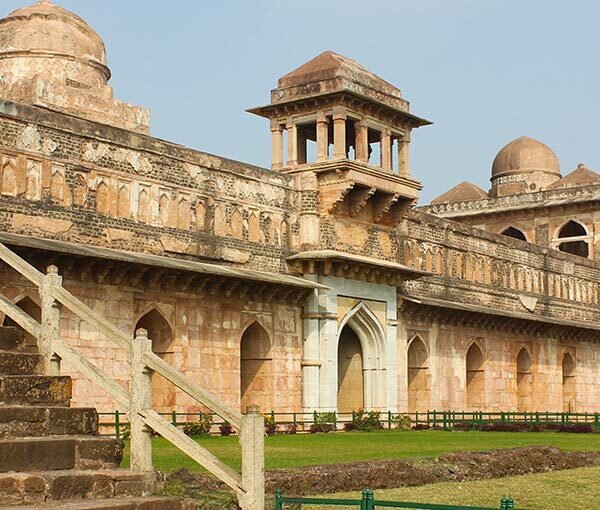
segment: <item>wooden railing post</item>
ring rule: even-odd
[[[148,472],[153,470],[152,457],[151,431],[145,424],[140,412],[152,408],[152,387],[151,383],[152,371],[148,369],[143,361],[144,352],[152,351],[152,343],[148,336],[147,330],[141,328],[136,331],[136,335],[131,345],[130,363],[131,372],[129,418],[130,426],[131,470]]]
[[[240,433],[240,440],[242,452],[242,485],[245,492],[239,502],[242,510],[264,510],[264,417],[260,414],[258,406],[248,406],[246,414],[242,416],[242,425]]]
[[[39,291],[41,300],[41,333],[38,342],[38,347],[42,360],[42,370],[44,374],[52,376],[60,375],[60,358],[54,352],[52,344],[60,339],[60,304],[53,298],[53,288],[62,286],[62,278],[58,273],[58,268],[52,265],[47,268],[47,273],[43,278]]]

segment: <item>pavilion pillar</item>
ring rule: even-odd
[[[286,129],[288,134],[287,147],[287,166],[297,166],[298,162],[298,130],[296,124],[289,120],[286,125]]]
[[[381,168],[388,170],[392,170],[392,155],[391,132],[389,129],[386,129],[381,132]]]
[[[282,168],[283,164],[283,131],[281,125],[277,122],[271,122],[272,146],[272,164],[271,166],[273,170],[277,170]]]
[[[366,121],[363,120],[355,122],[355,142],[356,160],[363,163],[368,163],[368,126]]]
[[[347,159],[346,136],[346,122],[347,116],[345,111],[335,111],[334,109],[333,118],[334,153],[333,158],[334,160]]]
[[[407,132],[404,137],[398,140],[398,174],[402,176],[409,176],[409,148],[410,138]]]
[[[323,112],[319,112],[317,115],[316,136],[317,140],[317,162],[326,161],[329,159],[328,148],[329,150],[329,141],[328,137],[329,123],[327,118]]]

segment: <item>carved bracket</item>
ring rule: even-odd
[[[368,201],[371,196],[376,193],[376,188],[365,187],[358,188],[356,187],[350,191],[348,195],[349,205],[349,213],[351,217],[355,216],[364,208]]]

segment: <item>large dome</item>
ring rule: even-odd
[[[92,87],[104,86],[110,77],[110,72],[106,64],[106,53],[104,43],[97,33],[82,19],[69,11],[52,3],[48,0],[42,0],[38,3],[14,11],[0,21],[0,62],[18,61],[24,58],[37,59],[39,65],[30,66],[32,72],[43,71],[45,59],[71,61],[70,70],[78,70],[77,75],[67,77]],[[12,73],[20,74],[16,65],[10,65]]]
[[[511,142],[501,149],[496,156],[493,162],[492,169],[492,179],[505,175],[518,174],[535,173],[539,172],[553,174],[560,176],[560,167],[558,159],[553,151],[546,145],[534,139],[524,136]]]

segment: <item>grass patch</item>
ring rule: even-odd
[[[573,434],[554,432],[467,432],[422,430],[424,431],[398,431],[348,432],[328,434],[299,435],[277,435],[265,438],[266,452],[266,469],[295,468],[313,465],[355,462],[383,459],[394,459],[408,457],[433,457],[446,453],[469,450],[479,450],[544,445],[555,446],[566,451],[587,451],[600,450],[600,434]],[[198,465],[162,438],[154,438],[153,443],[153,459],[157,469],[167,472],[184,467],[192,471],[202,471]],[[237,437],[203,437],[196,440],[230,466],[238,470],[242,461]],[[123,463],[126,467],[129,462],[129,451],[127,447]]]
[[[487,480],[463,482],[450,482],[414,487],[374,491],[376,499],[392,501],[406,501],[424,503],[483,506],[499,509],[501,496],[511,495],[515,501],[517,510],[554,510],[600,508],[600,489],[597,484],[600,477],[600,467],[592,467]],[[327,498],[360,498],[360,493],[353,492],[324,495]]]

